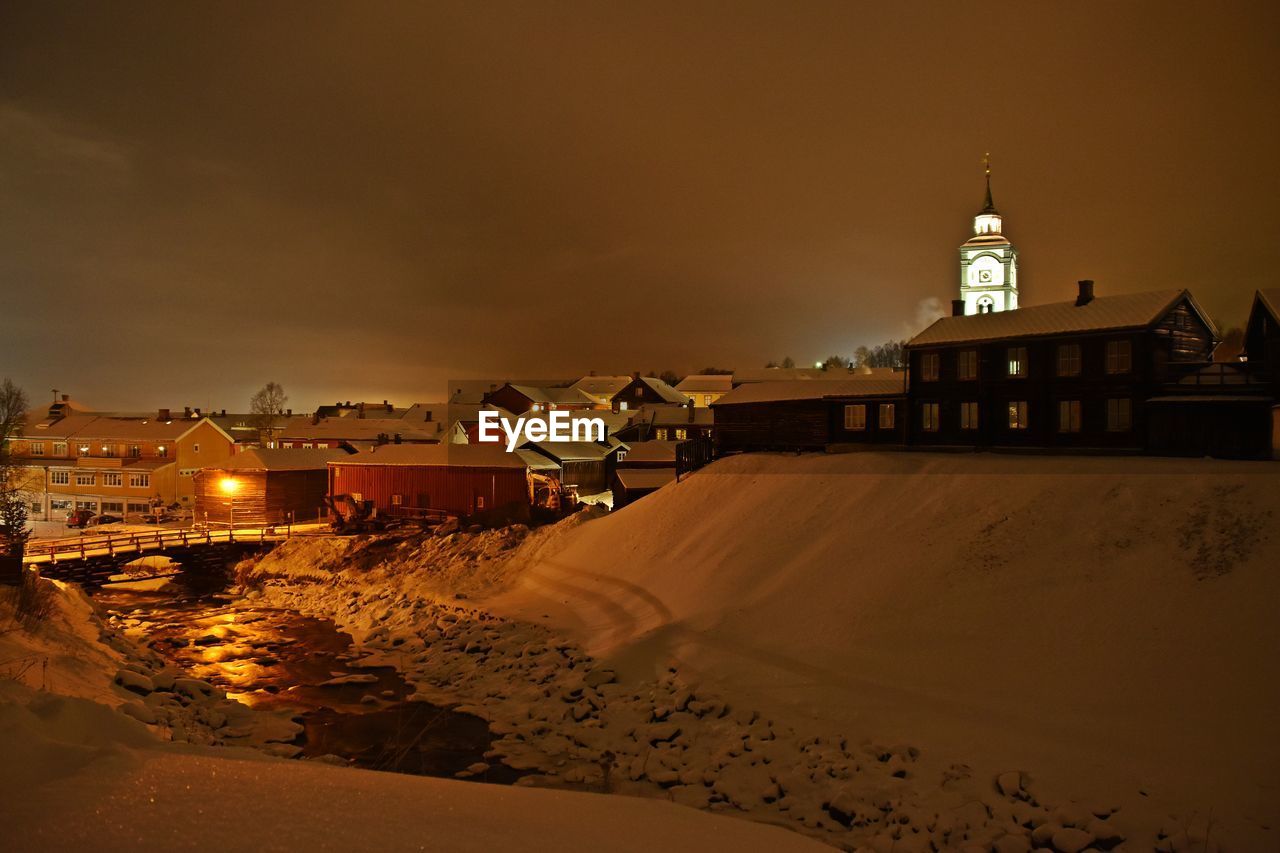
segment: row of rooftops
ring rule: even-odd
[[[451,381],[449,402],[397,407],[390,403],[348,402],[319,407],[313,415],[295,415],[290,411],[269,418],[272,435],[281,440],[403,444],[449,443],[454,424],[477,421],[479,411],[486,408],[515,417],[482,400],[504,383],[549,409],[560,406],[587,409],[582,416],[605,418],[610,436],[640,418],[657,427],[710,423],[709,410],[688,409],[691,394],[720,394],[713,406],[795,399],[890,395],[905,392],[905,372],[886,368],[757,368],[726,374],[691,374],[674,387],[653,376],[589,374],[576,380]],[[909,349],[1043,336],[1113,332],[1151,328],[1183,300],[1217,336],[1217,326],[1185,288],[1095,297],[1091,282],[1083,282],[1076,300],[1017,308],[1010,311],[941,318],[906,343]],[[64,395],[43,412],[32,412],[23,435],[28,438],[175,441],[206,417],[231,440],[256,440],[261,417],[248,414],[202,413],[200,409],[185,408],[181,416],[164,408],[151,415],[88,412]],[[638,379],[650,387],[664,403],[621,412],[595,410]],[[1258,290],[1254,310],[1265,310],[1280,324],[1280,288]]]

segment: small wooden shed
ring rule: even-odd
[[[238,454],[221,466],[201,469],[194,474],[195,500],[195,522],[216,525],[256,526],[291,522],[313,522],[323,518],[328,481],[328,462],[349,456],[348,451],[341,449],[276,449],[252,448]]]

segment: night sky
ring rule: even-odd
[[[982,200],[982,154],[992,152],[995,200],[1019,254],[1023,305],[1069,299],[1079,278],[1095,278],[1099,294],[1189,286],[1222,325],[1242,324],[1253,289],[1280,281],[1280,4],[1132,3],[464,3],[3,3],[0,12],[0,368],[41,402],[55,386],[100,409],[193,405],[242,410],[263,381],[282,381],[297,409],[340,399],[439,400],[446,378],[757,366],[790,355],[801,363],[913,333],[957,293],[957,251]]]

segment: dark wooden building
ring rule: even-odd
[[[689,398],[662,380],[654,377],[644,377],[635,375],[630,382],[614,394],[611,400],[611,407],[613,411],[633,410],[647,405],[672,404],[682,406],[689,404]]]
[[[612,510],[617,511],[641,498],[677,480],[674,467],[670,468],[633,468],[619,469],[614,474],[612,488]]]
[[[868,375],[860,378],[833,380],[808,379],[753,383],[740,386],[713,403],[717,453],[759,450],[824,450],[834,444],[857,443],[902,444],[901,415],[906,403],[903,375],[886,378]]]
[[[1280,287],[1256,291],[1245,332],[1243,357],[1255,375],[1272,384],[1276,394],[1280,394]]]
[[[1011,311],[942,318],[908,343],[910,425],[907,442],[923,446],[1143,450],[1148,442],[1147,401],[1186,374],[1209,363],[1219,337],[1213,324],[1186,289],[1094,298],[1092,281],[1082,281],[1075,301],[1025,307]]]
[[[592,408],[595,402],[588,394],[574,387],[540,387],[507,383],[482,396],[482,404],[497,407],[517,415],[533,412],[545,412],[553,410],[579,410]]]
[[[292,522],[315,522],[323,517],[328,484],[328,463],[348,457],[348,452],[341,449],[276,449],[252,448],[239,453],[222,466],[200,469],[193,476],[195,492],[194,521],[214,525],[258,526]]]
[[[329,463],[328,488],[331,495],[347,494],[358,500],[372,501],[377,511],[384,515],[412,517],[434,510],[463,518],[483,518],[489,521],[528,518],[533,495],[527,463],[517,453],[507,453],[500,444],[478,444],[396,445],[385,445]]]
[[[538,453],[556,464],[559,469],[559,481],[567,486],[576,486],[580,495],[598,494],[609,490],[619,451],[626,450],[626,445],[616,440],[602,442],[573,441],[563,442],[554,441],[526,442],[521,449]]]
[[[670,468],[674,471],[676,464],[676,451],[680,442],[669,440],[652,440],[629,442],[625,451],[620,451],[616,465],[617,469]]]

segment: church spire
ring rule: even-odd
[[[990,155],[988,151],[984,158],[986,185],[985,203],[981,213],[986,214],[994,214],[999,213],[994,206],[991,189],[991,166]]]

